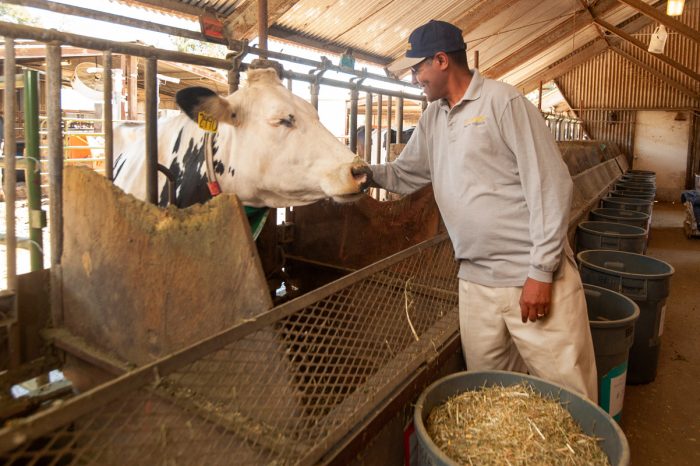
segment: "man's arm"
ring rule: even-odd
[[[431,182],[427,142],[423,124],[419,123],[416,129],[398,158],[394,161],[386,164],[374,165],[370,167],[372,171],[374,184],[389,191],[401,194],[411,194]]]
[[[503,139],[515,155],[525,198],[530,212],[530,234],[533,245],[531,250],[528,277],[524,285],[521,300],[521,306],[523,321],[529,319],[533,321],[544,316],[548,312],[551,299],[551,284],[554,272],[559,266],[563,253],[567,230],[573,184],[553,136],[545,124],[538,110],[524,97],[520,96],[512,99],[502,115],[500,128]]]

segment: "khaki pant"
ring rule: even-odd
[[[511,287],[495,288],[460,280],[459,311],[461,342],[468,370],[504,370],[530,373],[543,379],[557,383],[596,402],[598,398],[596,367],[584,293],[578,272],[568,259],[563,256],[565,270],[562,276],[554,281],[550,311],[546,317],[535,322],[522,323],[519,301],[522,287]]]

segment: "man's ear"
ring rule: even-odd
[[[434,61],[437,60],[439,68],[442,69],[446,69],[449,62],[448,55],[444,52],[438,52],[433,58]]]
[[[225,123],[236,126],[241,122],[236,108],[227,100],[219,96],[209,89],[202,87],[188,87],[177,92],[176,97],[176,103],[193,121],[198,122],[200,113],[204,113],[206,118],[210,118],[222,123]]]

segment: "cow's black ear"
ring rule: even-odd
[[[192,120],[197,121],[197,116],[203,105],[206,101],[212,98],[218,98],[218,95],[210,89],[203,87],[188,87],[177,92],[176,97],[176,103]]]

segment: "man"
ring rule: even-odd
[[[385,189],[407,195],[432,181],[436,199],[459,261],[459,317],[462,346],[468,370],[528,370],[532,374],[565,386],[595,401],[597,397],[596,367],[583,289],[566,236],[572,191],[572,182],[554,139],[536,108],[511,85],[483,78],[476,70],[469,70],[466,57],[466,46],[459,28],[441,21],[431,21],[412,32],[406,56],[391,67],[395,70],[411,68],[414,83],[419,84],[430,102],[401,156],[393,163],[372,166],[374,182]]]

